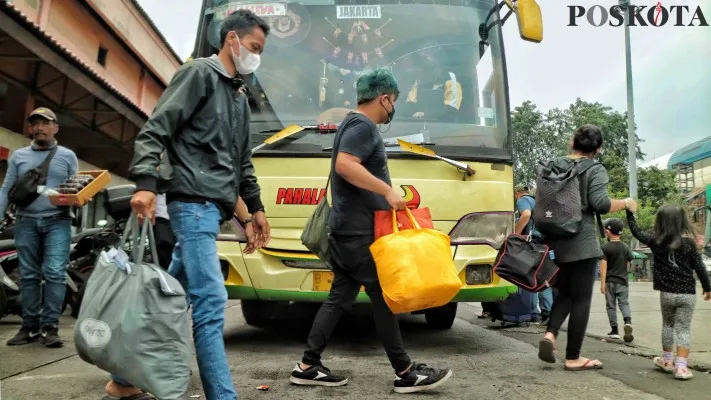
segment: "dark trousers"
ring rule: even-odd
[[[161,268],[168,271],[172,258],[173,249],[176,243],[176,238],[174,234],[169,220],[163,218],[157,217],[154,227],[154,234],[156,242],[158,258],[157,262]]]
[[[329,242],[329,255],[334,273],[333,283],[328,297],[317,314],[308,337],[306,349],[303,356],[302,363],[309,365],[320,365],[321,355],[325,349],[330,338],[342,315],[351,309],[362,285],[370,299],[373,309],[376,328],[392,366],[396,373],[404,371],[412,364],[404,348],[397,318],[391,311],[384,300],[381,287],[373,273],[375,269],[374,262],[367,247],[373,242],[372,237],[363,236],[337,237],[332,236]]]
[[[589,320],[592,296],[598,259],[586,259],[574,262],[558,264],[560,270],[557,275],[555,285],[558,290],[558,294],[555,298],[552,308],[547,330],[557,336],[565,319],[569,317],[568,328],[568,339],[566,353],[566,360],[577,360],[580,356],[580,352]]]
[[[623,316],[625,324],[631,323],[631,314],[629,302],[629,289],[628,285],[614,281],[608,281],[606,284],[606,307],[611,327],[614,329],[618,329],[617,313],[617,307],[618,303]]]

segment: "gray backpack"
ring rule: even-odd
[[[580,176],[591,167],[599,163],[589,159],[580,159],[573,162],[569,168],[560,168],[554,160],[539,163],[538,170],[536,194],[536,206],[533,212],[533,218],[536,224],[536,229],[546,237],[567,237],[577,235],[582,229],[584,208],[581,196],[581,181]],[[602,225],[600,218],[597,214],[598,224]]]

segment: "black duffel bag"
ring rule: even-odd
[[[521,288],[535,293],[543,290],[549,286],[559,269],[554,260],[554,254],[547,245],[534,242],[530,236],[524,236],[510,233],[507,237],[496,258],[494,271],[497,275]]]
[[[18,177],[16,181],[10,189],[8,193],[8,201],[22,208],[29,206],[39,197],[38,186],[45,185],[49,169],[49,165],[57,150],[56,146],[51,149],[43,162],[37,167],[30,170]]]

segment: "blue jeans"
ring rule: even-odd
[[[42,327],[49,325],[58,325],[61,309],[65,299],[66,287],[65,275],[69,256],[71,241],[71,221],[68,217],[60,216],[37,218],[26,216],[20,216],[14,229],[15,241],[17,248],[21,279],[22,326],[27,328]],[[40,284],[44,278],[44,289]]]
[[[188,203],[175,201],[168,204],[168,211],[172,228],[176,238],[176,244],[168,272],[178,280],[185,288],[192,306],[193,334],[200,375],[205,395],[208,400],[237,400],[238,396],[234,387],[224,347],[223,331],[225,308],[227,301],[227,294],[217,252],[216,240],[219,230],[221,215],[219,208],[213,203]],[[113,380],[120,384],[131,386],[119,377],[112,376]]]
[[[539,316],[539,296],[540,298],[540,307],[541,313],[545,314],[550,315],[551,308],[553,303],[553,296],[552,289],[549,287],[538,293],[533,293],[532,298],[531,296],[532,302],[531,307],[533,316]]]

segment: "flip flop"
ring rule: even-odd
[[[145,392],[126,397],[122,397],[120,398],[108,395],[104,396],[101,400],[156,400],[156,398],[150,394]]]
[[[539,352],[538,356],[540,360],[549,363],[555,363],[556,359],[554,354],[555,346],[551,340],[544,338],[539,343]]]
[[[589,359],[581,366],[579,367],[569,367],[565,366],[564,369],[568,371],[575,371],[596,370],[603,369],[603,365],[599,360],[595,360]],[[596,362],[599,364],[590,364],[593,363]]]

